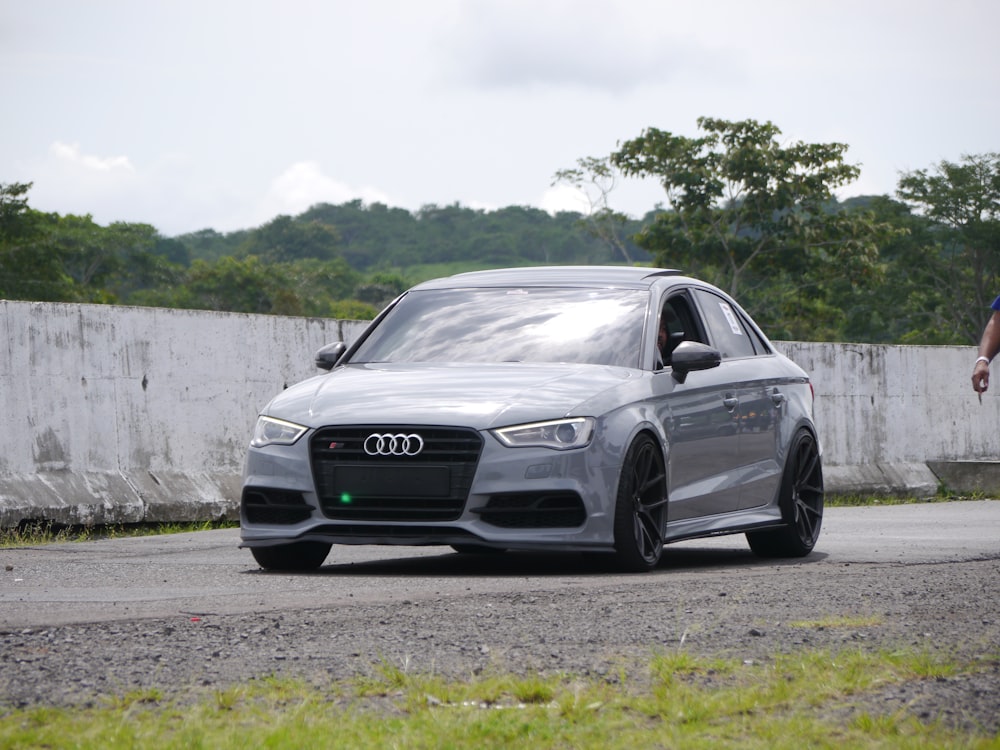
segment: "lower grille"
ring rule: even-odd
[[[293,525],[306,520],[312,515],[312,508],[306,504],[302,493],[294,491],[265,488],[248,487],[243,490],[241,501],[243,517],[251,524]]]
[[[421,525],[417,526],[357,524],[345,525],[335,525],[329,524],[309,530],[311,535],[322,535],[339,538],[344,541],[355,540],[363,543],[373,539],[379,543],[397,543],[417,546],[464,543],[471,544],[482,542],[481,538],[470,532],[459,528]]]
[[[313,474],[321,510],[327,518],[341,520],[404,522],[428,522],[457,520],[463,512],[482,448],[482,438],[474,429],[380,425],[321,428],[313,437],[310,446]],[[419,435],[423,447],[414,455],[369,455],[365,450],[365,442],[372,434],[389,435]],[[374,448],[374,441],[369,441],[369,447]]]
[[[491,496],[485,506],[473,509],[486,523],[503,528],[555,528],[580,527],[586,520],[586,513],[582,499],[574,492],[549,492],[547,493],[514,493]]]

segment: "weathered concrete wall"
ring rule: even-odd
[[[4,428],[0,434],[0,527],[16,526],[22,519],[41,519],[73,524],[125,523],[172,520],[203,520],[235,515],[243,457],[257,411],[285,385],[318,373],[311,360],[318,347],[335,340],[352,340],[365,325],[355,322],[162,309],[0,301],[0,328],[7,342],[0,356],[0,414],[4,414]]]
[[[357,322],[161,309],[0,301],[0,326],[7,343],[0,355],[0,413],[5,417],[0,438],[0,528],[31,519],[83,524],[200,520],[235,516],[244,451],[258,410],[284,386],[318,373],[311,360],[318,347],[335,340],[353,341],[365,325]],[[1000,475],[990,463],[995,457],[1000,401],[991,391],[980,406],[969,384],[975,351],[972,347],[899,347],[785,342],[776,345],[811,373],[817,394],[816,417],[821,432],[828,489],[839,492],[891,491],[933,494],[941,480],[958,489],[1000,490]]]
[[[824,467],[828,488],[841,492],[908,492],[932,495],[941,483],[953,490],[996,493],[1000,488],[996,465],[998,428],[1000,421],[1000,374],[995,375],[996,383],[980,403],[970,384],[976,347],[942,346],[938,347],[776,342],[776,346],[810,373],[816,393],[815,415],[824,449]]]

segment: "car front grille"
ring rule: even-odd
[[[246,487],[242,493],[241,502],[243,515],[249,523],[256,524],[291,525],[307,520],[312,515],[312,509],[306,502],[301,492],[268,488]]]
[[[310,446],[313,474],[321,510],[327,518],[340,520],[403,522],[428,522],[456,520],[463,512],[482,448],[482,438],[475,430],[459,428],[383,425],[379,426],[343,426],[320,428],[313,437]],[[385,451],[391,455],[370,455],[364,448],[371,435],[419,436],[423,446],[413,455],[392,455],[387,445]],[[370,450],[375,447],[373,440],[368,443]]]
[[[576,492],[534,492],[501,494],[491,496],[485,506],[473,509],[486,523],[503,528],[565,528],[582,526],[586,519],[586,513],[582,499]]]

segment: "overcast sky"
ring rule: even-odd
[[[861,165],[861,178],[839,195],[894,193],[899,173],[1000,149],[1000,4],[994,0],[684,0],[349,0],[238,0],[0,0],[0,182],[34,182],[28,204],[39,210],[91,215],[100,224],[121,221],[150,223],[167,236],[208,228],[224,231],[258,226],[281,214],[297,214],[317,202],[341,203],[356,198],[414,210],[430,203],[492,209],[513,205],[583,210],[579,197],[551,186],[554,173],[587,156],[604,156],[648,126],[695,137],[698,116],[773,121],[787,141],[848,143],[847,161]],[[664,199],[659,186],[625,183],[612,194],[613,207],[638,216]]]

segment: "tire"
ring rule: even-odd
[[[774,530],[746,533],[752,551],[758,556],[776,558],[804,557],[812,551],[819,537],[823,517],[824,499],[821,459],[815,437],[808,431],[802,428],[796,435],[791,445],[783,474],[779,500],[779,505],[785,526]]]
[[[631,572],[644,572],[656,568],[662,553],[667,511],[665,467],[659,444],[650,435],[641,435],[630,445],[623,462],[615,505],[614,528],[615,563],[619,570]]]
[[[262,547],[252,547],[251,552],[257,563],[265,570],[288,571],[307,571],[314,570],[320,567],[331,550],[332,545],[328,543],[316,542],[298,542],[290,544]]]

